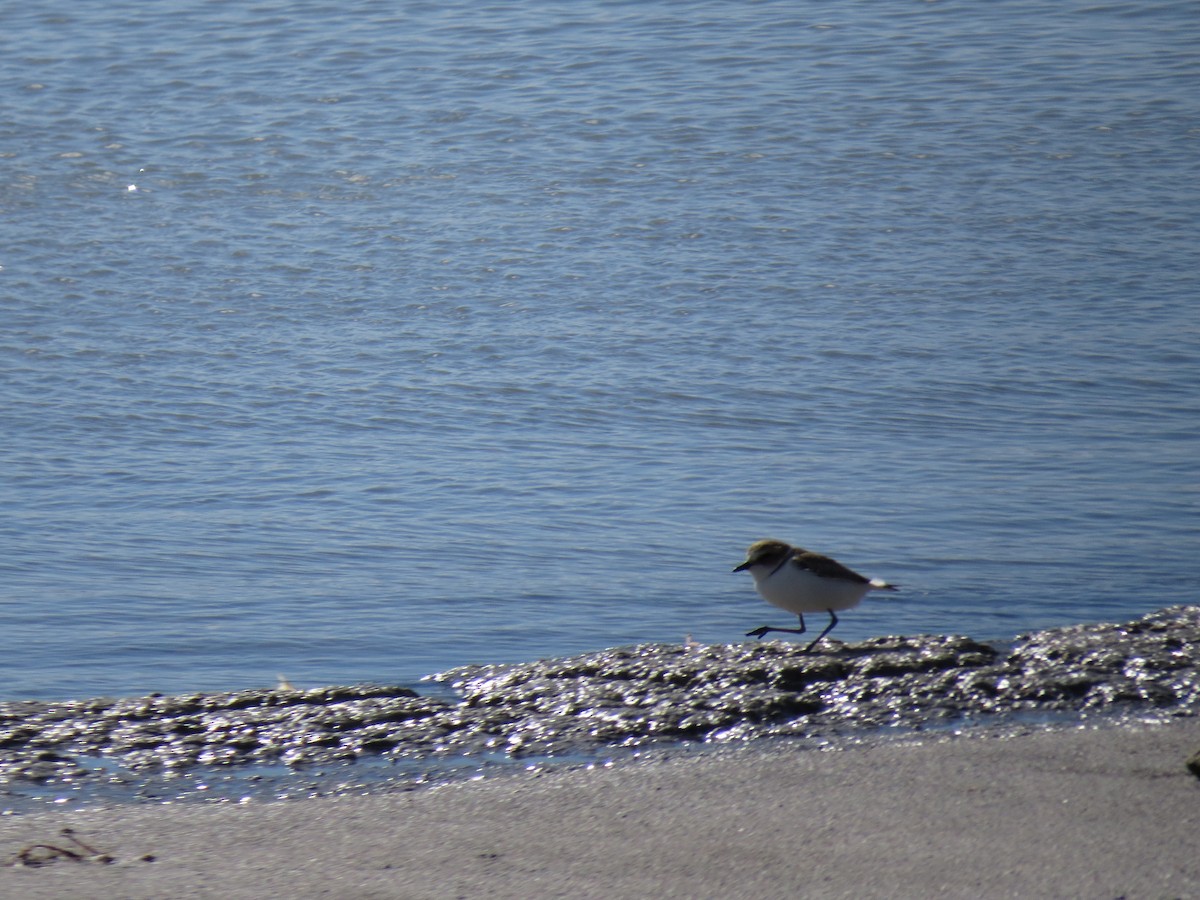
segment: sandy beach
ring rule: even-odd
[[[740,897],[947,897],[1200,897],[1200,782],[1184,765],[1200,744],[1200,718],[1179,718],[1167,724],[1105,725],[1011,734],[983,730],[959,736],[911,736],[874,745],[822,750],[773,741],[698,755],[597,768],[522,773],[387,796],[236,805],[142,805],[9,816],[0,821],[0,852],[8,863],[31,844],[73,847],[62,828],[114,859],[113,863],[59,859],[43,867],[0,867],[0,896],[32,898],[165,898]]]

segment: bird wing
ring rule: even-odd
[[[801,569],[809,571],[820,577],[835,579],[859,583],[869,583],[868,579],[829,557],[808,551],[800,551],[793,555],[790,562]]]

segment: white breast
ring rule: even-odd
[[[855,607],[872,587],[871,583],[866,583],[821,577],[789,563],[772,573],[767,567],[756,567],[751,570],[758,592],[771,604],[796,614],[831,610],[841,610]]]

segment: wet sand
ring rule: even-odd
[[[879,744],[824,751],[775,741],[673,759],[624,763],[607,768],[521,773],[399,794],[237,805],[133,805],[86,811],[43,812],[0,818],[0,854],[10,863],[21,849],[40,843],[79,849],[59,832],[69,826],[81,840],[116,859],[111,863],[59,859],[43,867],[0,867],[0,896],[31,898],[226,898],[677,897],[681,898],[908,897],[1168,898],[1200,896],[1200,782],[1184,765],[1200,744],[1200,719],[1182,716],[1165,725],[1134,724],[1011,733],[979,731],[960,736],[912,736]]]

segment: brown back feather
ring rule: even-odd
[[[798,548],[792,557],[791,562],[798,567],[809,571],[821,577],[833,578],[860,583],[868,583],[869,579],[857,573],[829,557],[809,551],[805,551]]]

